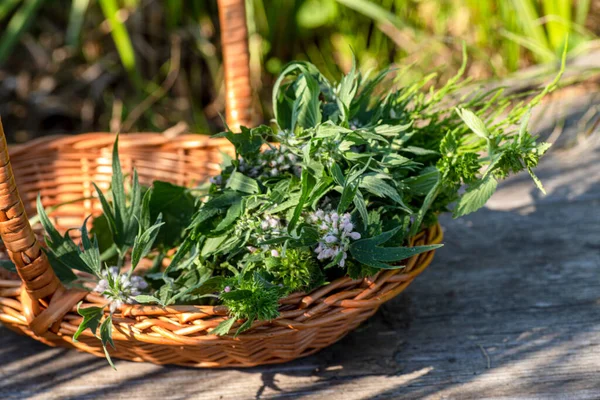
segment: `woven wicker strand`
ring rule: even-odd
[[[238,133],[241,126],[251,126],[253,121],[252,114],[252,97],[250,81],[250,58],[247,38],[248,38],[245,9],[245,0],[218,0],[219,12],[225,78],[226,94],[226,118],[229,128]]]
[[[111,177],[111,149],[115,135],[102,133],[42,138],[8,150],[0,122],[0,232],[8,255],[17,267],[18,275],[0,269],[0,321],[11,329],[51,346],[72,347],[101,357],[105,355],[99,340],[88,330],[75,342],[71,339],[82,319],[75,309],[79,302],[85,307],[106,305],[106,300],[98,294],[66,288],[58,281],[27,219],[27,213],[34,215],[36,197],[40,194],[45,208],[65,204],[50,214],[60,232],[79,226],[88,215],[99,215],[102,209],[94,195],[92,181],[107,190]],[[110,353],[114,357],[128,360],[201,367],[242,367],[285,362],[311,354],[337,341],[376,312],[380,305],[401,293],[431,262],[434,252],[430,251],[405,260],[405,269],[384,271],[370,278],[354,280],[346,276],[310,293],[295,293],[281,300],[280,316],[272,321],[258,321],[247,331],[237,337],[212,335],[210,331],[229,316],[225,306],[179,306],[163,307],[143,305],[122,306],[113,316],[113,338],[117,348]],[[150,186],[155,179],[182,185],[194,185],[218,173],[222,152],[231,154],[233,150],[228,142],[197,135],[185,135],[169,140],[160,134],[140,133],[120,136],[121,161],[125,174],[137,169],[142,184]],[[219,7],[225,64],[227,121],[232,130],[251,123],[247,33],[245,22],[244,0],[219,0]],[[411,240],[411,245],[441,243],[442,229],[437,225],[424,230]],[[232,332],[244,322],[236,321]]]

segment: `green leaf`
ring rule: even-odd
[[[274,85],[272,95],[272,100],[274,117],[278,125],[283,129],[291,129],[292,110],[296,97],[293,91],[289,90],[291,85],[287,87],[283,85],[286,78],[292,74],[307,75],[320,75],[318,69],[309,62],[295,61],[284,67]],[[296,120],[299,120],[297,115]]]
[[[100,188],[94,183],[92,183],[95,189],[101,204],[103,210],[103,214],[107,221],[109,229],[112,234],[114,241],[118,234],[118,230],[117,227],[114,213],[112,208],[110,204],[107,200]]]
[[[406,185],[410,189],[410,193],[413,194],[426,196],[439,181],[440,179],[440,173],[438,169],[434,167],[427,167],[420,172],[418,176],[412,176],[402,181],[402,183]]]
[[[364,175],[360,180],[359,187],[379,197],[384,198],[389,198],[398,204],[407,212],[412,213],[412,211],[405,203],[399,193],[398,190],[393,187],[387,183],[385,181],[381,176],[371,175]]]
[[[359,189],[355,194],[353,201],[356,208],[359,212],[362,221],[363,227],[367,227],[369,219],[365,200]]]
[[[419,156],[438,155],[440,154],[436,151],[432,150],[414,146],[405,146],[407,147],[400,148],[399,151],[411,153]]]
[[[79,252],[81,258],[86,264],[90,270],[94,271],[96,276],[100,276],[102,264],[101,266],[100,252],[98,242],[94,234],[92,242],[89,238],[87,228],[87,222],[91,216],[88,216],[84,221],[80,230],[81,232],[81,238],[83,251]]]
[[[345,186],[346,179],[341,169],[337,164],[338,163],[334,163],[331,167],[331,173],[333,177],[335,182],[342,187]]]
[[[141,304],[149,304],[154,303],[159,304],[161,303],[160,299],[159,299],[154,296],[146,295],[139,295],[135,297],[136,302],[137,302]]]
[[[353,100],[358,90],[360,74],[357,73],[356,66],[356,60],[353,55],[352,62],[352,67],[349,73],[343,77],[338,87],[337,94],[337,101],[340,106],[340,111],[345,122],[348,122],[349,115],[348,114]]]
[[[240,192],[248,194],[255,194],[260,193],[260,189],[257,181],[239,172],[234,171],[229,180],[227,184],[227,188]]]
[[[359,186],[357,180],[351,181],[353,182],[348,182],[343,188],[341,197],[337,208],[337,212],[341,214],[345,212],[348,208],[354,201]]]
[[[293,132],[297,126],[304,128],[309,128],[316,127],[321,121],[322,116],[320,110],[320,103],[319,96],[320,92],[319,85],[315,78],[308,74],[301,74],[295,82],[295,94],[296,98],[293,104],[292,113],[292,117],[290,129]]]
[[[150,199],[144,195],[144,203],[147,202],[148,211],[144,212],[145,205],[142,206],[142,225],[150,227],[150,220],[156,220],[160,214],[164,223],[159,232],[155,242],[154,247],[162,247],[167,249],[175,247],[180,244],[185,230],[189,225],[196,212],[195,198],[187,188],[167,182],[159,181],[154,181],[152,188],[146,193],[151,193]],[[149,212],[149,217],[144,216]]]
[[[475,211],[483,207],[496,190],[497,182],[490,174],[488,176],[479,181],[475,184],[471,185],[463,196],[459,200],[453,214],[454,218],[466,215]]]
[[[0,40],[0,65],[4,64],[10,55],[15,45],[18,43],[21,36],[31,25],[35,21],[39,9],[45,1],[43,0],[29,0],[24,2],[23,6],[18,9],[11,18],[7,25],[3,25],[3,34]]]
[[[124,179],[120,162],[118,149],[119,137],[118,134],[113,145],[112,160],[112,167],[111,190],[116,223],[117,227],[125,227],[130,216],[127,212],[126,201],[126,197],[124,185]]]
[[[288,225],[288,231],[292,231],[297,223],[304,207],[307,202],[310,193],[315,186],[315,182],[310,174],[307,169],[303,169],[301,175],[301,192],[300,197],[298,203],[295,208],[291,218]]]
[[[107,345],[109,344],[115,350],[115,346],[112,337],[112,316],[107,316],[100,326],[100,337],[103,347],[106,358],[112,368],[116,370],[116,369],[109,354]]]
[[[157,219],[153,225],[148,229],[142,232],[142,228],[140,225],[138,236],[135,238],[131,256],[131,271],[133,271],[137,266],[140,260],[147,256],[149,254],[161,228],[164,224],[162,221],[162,214],[159,214]]]
[[[224,219],[215,227],[214,232],[220,232],[227,229],[231,227],[240,216],[243,212],[244,206],[243,208],[243,203],[240,197],[239,200],[231,205],[227,211]]]
[[[490,134],[488,130],[483,122],[479,117],[469,110],[465,109],[457,108],[456,111],[459,116],[465,123],[474,133],[482,138],[486,139],[490,139]]]
[[[410,234],[411,236],[415,236],[420,230],[425,216],[427,212],[438,195],[439,193],[440,187],[439,172],[435,183],[426,196],[421,207],[418,212],[411,227]]]
[[[229,317],[212,330],[210,333],[214,335],[221,336],[228,334],[231,329],[235,323],[236,321],[233,317]]]
[[[237,154],[249,160],[259,153],[261,147],[265,142],[263,137],[273,132],[270,127],[264,126],[260,126],[256,128],[250,129],[241,126],[241,133],[234,133],[230,131],[224,132],[211,136],[215,138],[225,137],[234,145]]]
[[[385,232],[375,237],[358,240],[352,243],[349,248],[351,254],[356,261],[374,268],[385,269],[398,269],[405,266],[387,264],[387,262],[397,262],[411,257],[415,255],[442,247],[442,245],[433,245],[410,247],[380,247],[380,245],[388,241],[397,234],[402,227],[398,227],[390,231]]]
[[[535,174],[532,169],[533,168],[527,167],[528,172],[536,185],[541,192],[545,195],[546,193],[546,191],[541,181]]]
[[[141,214],[139,223],[143,230],[145,230],[149,228],[151,224],[152,215],[151,210],[152,209],[151,205],[151,201],[153,193],[155,189],[154,186],[151,190],[147,190],[143,197],[141,209]],[[159,213],[163,213],[160,210]]]
[[[247,330],[250,329],[255,320],[255,318],[248,318],[238,329],[234,335],[234,339],[235,338],[242,333]]]
[[[219,248],[225,241],[225,240],[229,238],[229,234],[216,237],[207,238],[202,249],[201,254],[202,257],[206,257],[217,252]]]
[[[49,256],[49,260],[55,272],[59,275],[63,282],[68,282],[76,280],[76,276],[71,270],[71,268],[85,272],[95,274],[96,268],[89,265],[90,260],[94,258],[91,253],[84,255],[85,254],[80,247],[76,245],[70,237],[68,232],[63,236],[58,232],[48,217],[42,204],[39,194],[37,200],[37,209],[41,224],[48,236],[46,239],[47,247],[46,252]]]
[[[94,335],[95,335],[99,324],[104,314],[103,307],[93,307],[81,308],[82,301],[77,305],[77,311],[79,315],[81,315],[83,319],[73,337],[73,341],[77,342],[78,338],[82,332],[89,328]]]

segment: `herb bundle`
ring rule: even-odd
[[[231,316],[210,333],[227,334],[238,319],[245,321],[235,333],[240,334],[258,320],[270,320],[278,316],[280,299],[294,292],[309,291],[345,274],[355,278],[371,276],[383,269],[402,269],[405,258],[440,247],[436,245],[407,247],[408,239],[426,226],[436,223],[438,214],[451,211],[456,218],[480,209],[495,191],[498,180],[526,169],[542,191],[543,187],[532,171],[550,144],[539,143],[526,127],[530,109],[556,85],[556,79],[528,104],[504,97],[502,88],[463,94],[466,81],[459,78],[464,70],[440,88],[426,90],[433,75],[406,87],[395,88],[388,71],[371,76],[362,74],[354,68],[336,84],[331,83],[310,63],[296,62],[285,67],[273,90],[274,124],[235,132],[227,131],[215,136],[227,138],[235,148],[235,156],[224,160],[221,173],[199,188],[191,189],[157,181],[150,188],[140,185],[135,170],[129,180],[124,177],[118,157],[118,139],[113,149],[113,175],[110,194],[96,188],[104,213],[93,221],[92,236],[88,233],[85,220],[81,228],[81,244],[56,230],[38,199],[38,212],[47,236],[47,252],[54,270],[63,282],[93,288],[107,299],[107,306],[80,309],[83,319],[74,340],[88,327],[95,333],[100,324],[100,337],[105,347],[112,342],[111,318],[125,304],[225,304]],[[139,266],[142,258],[150,261],[141,274]]]

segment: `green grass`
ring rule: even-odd
[[[354,54],[361,71],[382,69],[392,64],[413,66],[402,70],[400,81],[407,82],[422,78],[424,71],[437,70],[442,80],[451,76],[460,68],[462,42],[466,43],[470,58],[466,73],[475,78],[505,75],[531,64],[557,62],[569,33],[569,51],[579,53],[597,38],[584,27],[590,11],[590,0],[288,0],[279,2],[276,8],[267,0],[246,0],[250,38],[252,82],[259,93],[259,109],[270,109],[269,93],[275,77],[289,60],[302,59],[312,62],[330,79],[350,69]],[[182,61],[177,95],[189,102],[189,111],[172,113],[164,119],[180,118],[191,122],[191,129],[206,130],[217,117],[215,109],[222,108],[223,71],[219,53],[217,5],[215,1],[179,0],[160,1],[155,0],[0,0],[0,7],[0,66],[11,60],[19,61],[18,44],[27,31],[36,40],[50,26],[64,30],[64,42],[79,63],[91,65],[98,62],[128,82],[123,107],[124,119],[141,100],[156,92],[166,78],[169,69],[171,37],[176,36],[182,39]],[[173,108],[166,95],[141,117],[135,127],[139,129],[158,129],[167,124],[161,119],[160,110]],[[106,93],[106,108],[111,109],[115,94]],[[111,116],[102,114],[104,125]]]

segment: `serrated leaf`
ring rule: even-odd
[[[308,74],[302,73],[295,82],[295,94],[296,98],[293,104],[292,113],[292,117],[290,129],[293,132],[297,126],[304,128],[310,128],[315,127],[321,122],[322,116],[320,110],[320,102],[319,97],[320,91],[318,83],[315,78]]]
[[[231,176],[227,184],[227,188],[243,193],[250,194],[256,194],[260,192],[260,189],[258,183],[255,179],[249,177],[237,171],[234,171]]]
[[[211,334],[219,336],[227,335],[235,323],[237,321],[233,318],[229,317],[218,325],[214,329],[210,331]]]
[[[77,277],[70,269],[75,269],[92,274],[96,273],[97,268],[89,266],[91,262],[95,257],[90,253],[82,257],[84,253],[81,248],[75,244],[67,232],[62,237],[52,223],[47,215],[45,210],[42,205],[40,196],[38,194],[37,203],[37,208],[39,219],[48,237],[46,239],[47,246],[46,253],[53,268],[63,282],[69,282],[74,281]],[[94,248],[88,251],[95,252]]]
[[[318,70],[312,63],[296,61],[289,64],[284,67],[274,85],[272,93],[272,100],[274,117],[278,125],[283,129],[291,129],[292,109],[297,97],[291,89],[291,85],[283,86],[284,80],[289,76],[296,73],[300,75],[320,75]]]
[[[371,193],[376,196],[383,198],[389,198],[401,206],[406,212],[412,213],[412,211],[404,202],[397,189],[386,183],[384,179],[380,177],[372,175],[364,175],[360,180],[359,187]]]
[[[375,237],[357,240],[350,245],[349,250],[354,259],[360,263],[376,268],[383,269],[398,269],[404,267],[400,265],[392,265],[386,263],[388,262],[397,262],[428,251],[435,250],[443,245],[433,245],[410,247],[381,247],[380,245],[388,241],[397,234],[402,227],[398,227],[394,229],[383,233]]]
[[[324,138],[333,137],[342,134],[348,134],[353,132],[351,129],[345,128],[337,125],[330,121],[326,121],[318,126],[316,129],[315,138]]]
[[[475,211],[483,207],[496,190],[497,182],[490,174],[475,184],[470,186],[463,196],[459,200],[453,214],[454,218],[466,215]]]
[[[79,315],[81,315],[83,319],[73,337],[73,341],[77,342],[78,338],[88,327],[95,336],[99,324],[104,314],[103,307],[93,307],[81,308],[81,301],[77,307],[77,311]]]
[[[457,108],[456,111],[459,116],[465,123],[474,133],[482,138],[486,139],[490,139],[490,134],[488,130],[482,120],[470,110],[466,109]]]
[[[140,225],[139,232],[134,241],[131,257],[131,270],[133,271],[137,266],[140,260],[147,256],[149,254],[161,228],[164,224],[162,221],[162,214],[159,214],[158,218],[152,226],[144,232]]]
[[[268,127],[263,125],[256,128],[250,129],[241,126],[241,133],[234,133],[230,131],[222,132],[212,136],[214,138],[219,138],[223,137],[228,139],[234,146],[237,154],[248,159],[259,153],[261,147],[264,143],[263,134],[273,131]]]

